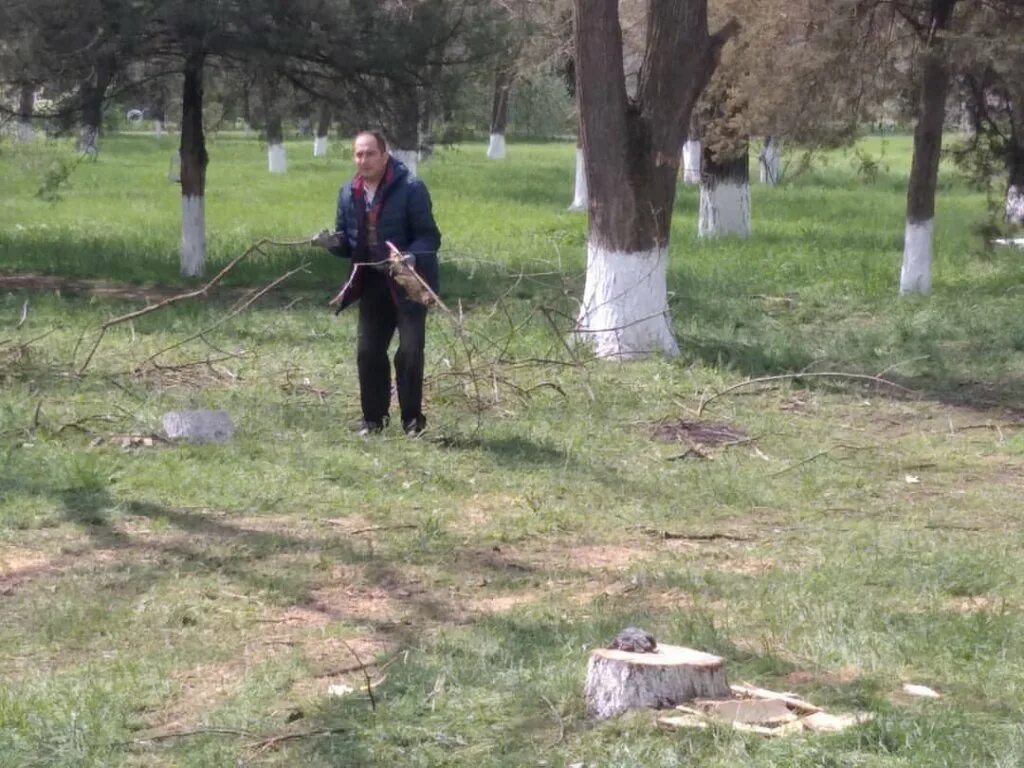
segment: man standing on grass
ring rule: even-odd
[[[386,269],[391,245],[403,254],[407,263],[435,293],[438,289],[438,252],[441,236],[433,216],[430,197],[425,184],[388,153],[385,139],[378,132],[362,131],[354,137],[355,176],[341,187],[338,198],[335,233],[321,232],[312,242],[352,261],[351,277],[331,303],[340,311],[354,302],[359,301],[357,360],[362,412],[361,435],[380,433],[388,425],[391,388],[388,348],[397,328],[399,338],[394,364],[403,431],[409,436],[419,435],[427,423],[422,411],[426,306],[411,299]]]

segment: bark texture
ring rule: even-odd
[[[487,157],[491,159],[505,159],[505,135],[507,127],[509,98],[511,89],[512,79],[511,74],[504,68],[499,68],[496,72],[493,91],[490,127],[490,141],[487,153]]]
[[[200,52],[190,52],[185,59],[182,99],[182,118],[180,148],[183,219],[181,259],[181,271],[184,276],[196,276],[202,273],[205,263],[205,239],[203,205],[205,190],[205,175],[208,162],[203,125],[203,82],[204,54]]]
[[[35,101],[35,87],[30,83],[24,83],[20,86],[19,93],[19,114],[18,131],[17,133],[19,142],[26,143],[31,142],[34,138],[34,130],[32,124],[32,115],[34,111]]]
[[[727,681],[722,658],[680,646],[660,645],[654,653],[633,653],[617,650],[599,649],[592,652],[589,660],[585,690],[585,700],[588,713],[600,719],[606,719],[633,709],[646,708],[665,708],[698,698],[728,698],[732,695]]]

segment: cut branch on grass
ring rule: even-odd
[[[812,372],[777,375],[749,379],[729,387],[701,400],[697,410],[698,417],[702,414],[707,405],[721,397],[751,385],[815,378],[826,378],[867,382],[887,386],[904,392],[911,393],[910,389],[894,382],[880,377],[863,374],[830,371],[828,372]]]
[[[344,638],[340,638],[341,642],[355,659],[361,670],[364,676],[366,689],[368,695],[372,710],[376,712],[376,701],[373,692],[374,685],[367,670],[367,665],[365,665],[360,656]]]
[[[232,319],[243,312],[264,295],[299,272],[305,271],[310,262],[303,262],[300,266],[288,271],[268,284],[242,303],[238,305],[226,315],[200,331],[161,350],[151,355],[135,369],[140,370],[146,365],[167,352],[185,345],[198,338],[203,337],[212,330]]]
[[[773,478],[777,477],[804,466],[820,458],[831,455],[833,453],[840,450],[846,450],[855,452],[862,451],[878,450],[878,446],[858,446],[843,444],[838,444],[826,450],[818,452],[798,462],[789,465],[778,471],[767,476]]]
[[[284,247],[309,247],[309,240],[293,241],[277,241],[265,238],[253,244],[244,252],[232,260],[206,284],[197,289],[172,296],[154,304],[142,308],[107,320],[99,327],[97,337],[78,373],[84,373],[106,333],[110,328],[122,323],[131,321],[172,305],[195,298],[208,296],[210,290],[215,286],[242,261],[254,253],[261,252],[262,247],[268,245]],[[73,359],[76,354],[85,334],[76,343]]]
[[[727,540],[732,541],[747,542],[754,541],[754,538],[734,534],[718,532],[704,533],[706,534],[675,532],[648,527],[638,527],[637,530],[649,536],[665,540],[704,541]]]

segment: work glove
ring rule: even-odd
[[[340,241],[339,237],[336,233],[332,233],[324,229],[311,238],[310,244],[327,249],[336,248],[340,245]]]

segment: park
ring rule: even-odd
[[[497,134],[491,105],[437,119],[460,129],[403,155],[429,190],[440,233],[440,291],[427,316],[423,433],[361,435],[356,310],[328,307],[350,266],[310,241],[315,232],[334,229],[338,187],[353,176],[353,122],[317,129],[296,97],[276,132],[244,120],[228,73],[208,88],[206,121],[187,126],[188,71],[169,78],[187,94],[156,117],[135,91],[109,95],[90,145],[56,118],[13,111],[0,140],[0,766],[1009,766],[1024,762],[1024,586],[1019,502],[1024,488],[1024,255],[1002,165],[976,149],[977,131],[947,108],[934,180],[914,186],[915,118],[801,129],[773,146],[761,133],[737,141],[714,108],[730,97],[690,105],[703,121],[705,146],[729,146],[728,180],[744,179],[741,230],[717,232],[707,180],[717,164],[686,178],[689,120],[668,137],[678,159],[609,181],[617,160],[590,176],[589,202],[580,200],[579,154],[615,120],[587,122],[588,91],[563,88],[560,73],[502,73],[494,97],[508,111]],[[629,626],[722,659],[731,682],[789,694],[856,723],[838,732],[792,731],[774,738],[719,722],[677,729],[647,707],[596,719],[583,694],[591,655]],[[593,305],[595,262],[613,273],[623,255],[654,266],[639,279],[625,269],[616,278],[632,291],[662,268],[664,284],[611,316]],[[197,410],[227,414],[231,434],[209,442],[169,438],[165,415]],[[187,135],[202,135],[203,229],[189,231]],[[620,213],[655,201],[667,193],[668,209],[622,235]],[[927,229],[927,270],[909,244]],[[913,202],[930,188],[932,207],[926,222]],[[492,65],[474,92],[490,100]],[[873,115],[897,115],[882,98]]]

